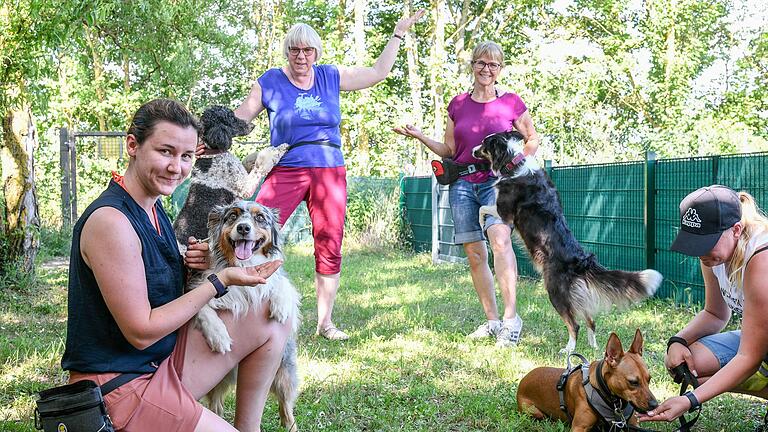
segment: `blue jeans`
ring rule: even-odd
[[[495,205],[497,192],[494,186],[497,179],[492,177],[482,183],[471,183],[460,178],[449,186],[449,202],[451,207],[454,226],[454,243],[461,244],[486,240],[485,231],[492,225],[505,223],[500,219],[493,216],[487,216],[485,220],[485,226],[481,227],[479,220],[479,207],[487,205]]]
[[[721,368],[725,366],[737,353],[740,342],[741,334],[741,330],[736,330],[710,335],[699,339],[698,341],[712,352],[717,359]]]

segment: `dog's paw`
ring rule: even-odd
[[[289,150],[290,146],[289,144],[285,143],[284,144],[278,145],[276,148],[278,153],[278,157],[282,157],[283,154]]]
[[[231,347],[233,341],[228,332],[225,325],[222,323],[210,324],[203,328],[203,334],[211,350],[215,352],[224,353],[231,351]]]

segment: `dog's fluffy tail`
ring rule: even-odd
[[[662,282],[663,277],[659,272],[649,269],[638,272],[631,272],[615,270],[608,270],[599,266],[595,266],[587,270],[583,280],[586,285],[590,300],[584,309],[591,310],[592,314],[608,309],[612,306],[625,307],[645,299],[653,295]]]

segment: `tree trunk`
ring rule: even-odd
[[[444,11],[445,5],[444,0],[434,0],[433,14],[435,22],[434,38],[429,67],[430,73],[430,79],[433,88],[433,92],[434,122],[433,137],[439,141],[443,140],[445,126],[447,114],[444,108],[444,95],[445,89],[443,80],[441,75],[446,69],[444,63],[446,57],[445,46],[445,26]]]
[[[84,31],[87,43],[91,52],[94,79],[93,84],[95,93],[99,106],[95,112],[99,126],[99,131],[106,131],[106,118],[103,111],[103,107],[106,103],[106,93],[104,87],[104,63],[99,48],[99,42],[96,30],[91,28],[86,25]]]
[[[354,0],[354,18],[353,31],[355,60],[355,65],[359,67],[365,65],[366,49],[365,32],[366,2],[365,0]]]
[[[0,159],[2,166],[0,178],[5,205],[3,209],[3,222],[2,227],[3,235],[8,241],[5,265],[20,258],[26,272],[34,272],[34,261],[40,244],[34,233],[39,231],[40,224],[34,180],[34,150],[37,145],[37,136],[32,116],[28,109],[9,110],[2,119],[3,139],[0,143]]]
[[[354,0],[354,11],[353,34],[355,58],[355,65],[359,67],[365,66],[367,54],[366,46],[365,23],[365,19],[367,15],[367,0]],[[370,153],[369,136],[365,124],[367,116],[368,102],[370,95],[370,89],[364,89],[357,92],[358,98],[356,105],[360,111],[359,121],[355,121],[354,127],[358,130],[355,149],[356,158],[364,161],[369,160]],[[365,166],[366,171],[370,169],[370,166]],[[369,165],[366,162],[362,165]]]
[[[417,41],[407,33],[405,42],[406,50],[408,81],[409,85],[412,110],[411,114],[413,123],[424,130],[424,115],[422,107],[421,95],[422,89],[422,80],[419,74],[420,68],[416,54],[418,51]],[[415,155],[413,160],[415,172],[409,174],[425,174],[429,173],[429,157],[425,147],[418,142],[415,148]],[[409,1],[408,14],[412,15],[413,11],[412,2]],[[435,137],[439,140],[441,138]]]

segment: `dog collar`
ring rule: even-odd
[[[511,161],[506,164],[501,170],[500,173],[505,176],[513,174],[516,169],[525,158],[527,156],[522,152],[516,154]]]
[[[627,424],[627,420],[630,419],[634,412],[634,407],[628,402],[612,394],[605,381],[602,375],[602,368],[604,360],[597,362],[596,375],[596,385],[593,385],[588,376],[584,377],[583,385],[587,398],[588,403],[601,420],[620,430],[625,428]]]

